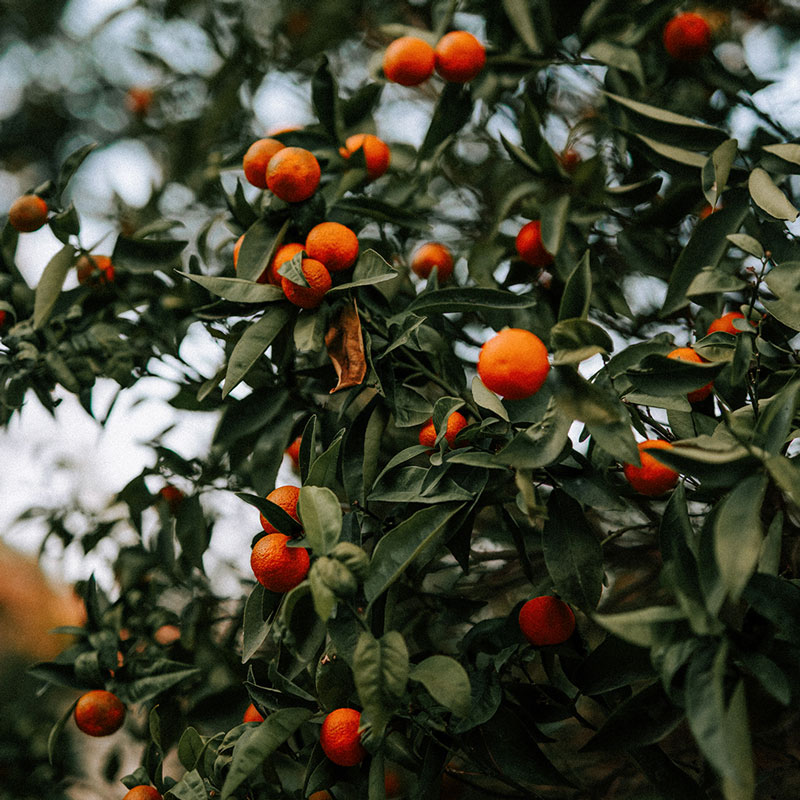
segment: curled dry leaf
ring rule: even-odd
[[[329,356],[337,373],[338,384],[331,390],[331,394],[337,391],[359,385],[363,382],[367,370],[360,319],[354,301],[343,307],[326,334],[325,342]]]

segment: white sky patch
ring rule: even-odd
[[[73,36],[82,38],[88,35],[98,26],[116,12],[134,5],[135,0],[71,0],[66,9],[62,18],[62,26],[65,31]]]
[[[289,73],[282,74],[270,73],[264,79],[257,90],[253,99],[253,109],[257,128],[256,135],[263,136],[272,130],[295,126],[301,127],[316,121],[311,104],[310,83],[300,83],[300,76]]]

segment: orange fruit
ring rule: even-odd
[[[547,251],[542,242],[540,220],[533,220],[522,227],[516,237],[515,246],[520,258],[528,264],[539,267],[546,267],[553,263],[554,257]]]
[[[700,211],[698,214],[699,219],[701,220],[705,219],[715,212],[720,209],[714,207],[707,203]]]
[[[463,415],[459,412],[455,411],[448,417],[446,431],[444,437],[450,447],[453,448],[465,446],[465,443],[454,444],[457,435],[463,428],[467,426],[467,421]],[[430,448],[434,447],[437,434],[431,417],[419,432],[419,444]]]
[[[320,166],[315,156],[308,150],[298,147],[282,147],[269,161],[266,174],[267,186],[272,193],[286,202],[292,203],[301,202],[311,197],[316,190],[320,182],[321,172]]]
[[[298,436],[286,449],[284,452],[288,455],[291,460],[295,470],[299,469],[299,456],[302,437]]]
[[[419,38],[411,36],[404,36],[393,41],[387,48],[384,55],[383,66],[384,75],[388,81],[393,82],[406,86],[415,86],[421,84],[433,74],[435,63],[435,55],[433,47],[425,41]]]
[[[387,800],[391,800],[402,794],[405,788],[405,782],[400,774],[392,768],[387,768],[385,771],[384,787]]]
[[[124,795],[123,800],[163,800],[161,794],[153,787],[145,785],[140,785],[132,788]]]
[[[261,714],[257,709],[252,702],[247,708],[243,716],[243,723],[254,722],[263,722],[264,718]]]
[[[337,272],[350,268],[356,261],[359,250],[359,243],[356,235],[351,229],[344,225],[336,222],[323,222],[312,228],[307,237],[305,245],[305,250],[309,258],[321,262],[329,272]]]
[[[690,347],[678,348],[670,352],[666,357],[673,359],[696,363],[707,363],[697,352]],[[713,386],[713,382],[709,382],[708,384],[696,390],[687,393],[687,397],[690,403],[701,402],[711,394]]]
[[[271,533],[258,540],[251,553],[251,568],[258,582],[270,591],[282,593],[290,591],[305,579],[310,567],[310,559],[307,549],[299,547],[291,548],[286,546],[291,538],[281,533]]]
[[[442,37],[437,44],[435,50],[435,70],[445,81],[457,83],[465,83],[470,81],[478,75],[485,65],[486,55],[484,46],[471,34],[465,31],[453,31]]]
[[[164,646],[168,646],[173,644],[179,640],[181,636],[180,628],[173,624],[166,624],[159,627],[154,634],[154,639],[157,644]]]
[[[420,246],[415,252],[411,261],[411,270],[421,278],[427,279],[434,267],[438,267],[438,279],[442,284],[451,278],[454,266],[454,261],[450,250],[444,245],[437,242],[429,242]]]
[[[272,157],[279,151],[285,148],[284,144],[273,138],[263,138],[253,143],[246,152],[243,158],[243,166],[245,177],[250,184],[261,189],[267,189],[267,168]]]
[[[668,54],[675,60],[686,62],[692,62],[700,60],[710,51],[712,43],[712,32],[708,23],[701,15],[694,13],[681,13],[669,20],[663,29],[663,44]]]
[[[279,286],[281,285],[282,276],[278,272],[281,266],[292,259],[296,254],[304,250],[304,245],[297,243],[290,243],[280,246],[275,253],[267,271],[267,275],[266,280],[270,283]]]
[[[113,734],[122,726],[126,713],[126,707],[115,694],[105,690],[93,690],[83,695],[78,701],[73,712],[73,716],[77,726],[81,731],[91,736],[99,737]]]
[[[266,496],[267,500],[281,507],[290,517],[299,522],[299,518],[297,510],[300,491],[298,487],[290,485],[285,485],[276,488]],[[271,533],[280,532],[260,513],[260,521],[263,528],[266,533]]]
[[[331,794],[326,790],[321,790],[311,794],[307,800],[331,800]]]
[[[329,713],[323,722],[320,734],[320,744],[325,755],[334,763],[340,766],[353,766],[361,762],[367,754],[362,745],[359,730],[361,715],[360,711],[350,708],[339,708]]]
[[[151,107],[154,95],[152,89],[133,87],[127,91],[125,98],[125,107],[131,113],[137,115],[144,115]]]
[[[567,148],[561,153],[556,156],[564,169],[568,172],[574,171],[581,162],[581,157],[578,152],[571,148]]]
[[[8,215],[10,225],[19,232],[32,232],[40,229],[47,222],[48,206],[44,200],[36,195],[28,194],[17,198],[10,207]]]
[[[185,497],[185,493],[178,488],[170,484],[167,484],[159,490],[159,495],[162,500],[167,503],[171,514],[175,514],[178,510]]]
[[[101,256],[83,255],[78,260],[76,264],[78,281],[82,285],[93,287],[98,287],[106,285],[113,282],[115,278],[115,270],[110,258],[107,256]]]
[[[657,449],[668,449],[672,447],[671,443],[660,439],[652,439],[641,442],[637,445],[639,451],[641,466],[637,467],[631,464],[625,464],[623,471],[625,477],[630,484],[638,493],[650,496],[659,496],[675,487],[680,477],[677,473],[650,455],[647,451]]]
[[[345,146],[339,151],[343,158],[348,158],[362,147],[369,179],[374,180],[380,177],[387,171],[390,161],[390,151],[387,145],[375,135],[362,133],[353,135],[346,139]]]
[[[477,368],[478,374],[485,386],[505,398],[515,400],[529,397],[538,391],[544,383],[550,368],[547,350],[543,343],[535,334],[523,329],[508,328],[498,333],[483,345],[480,352]]]
[[[540,596],[527,601],[522,607],[519,613],[519,623],[522,633],[529,642],[535,646],[541,646],[561,644],[570,638],[575,628],[575,617],[570,607],[565,603],[557,598],[550,596]]]
[[[736,311],[732,311],[724,314],[719,318],[715,319],[708,327],[707,334],[720,331],[736,335],[742,332],[733,325],[734,320],[741,319],[745,319],[744,315],[740,312]]]
[[[292,303],[302,308],[310,309],[319,306],[328,290],[331,288],[332,282],[330,274],[322,263],[314,259],[307,258],[302,260],[301,269],[309,285],[305,287],[294,283],[285,277],[281,277],[281,287],[287,299]]]

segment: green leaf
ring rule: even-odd
[[[410,673],[411,680],[421,683],[435,700],[458,716],[466,717],[470,710],[471,700],[471,688],[468,674],[461,664],[451,657],[440,655],[434,655],[413,666]]]
[[[703,190],[707,200],[711,206],[715,207],[726,186],[732,166],[738,152],[738,141],[734,139],[729,139],[717,147],[708,159],[703,168],[702,176]]]
[[[759,572],[752,576],[743,593],[742,597],[756,612],[768,620],[791,641],[800,646],[800,586],[784,578]]]
[[[569,363],[575,363],[598,353],[609,354],[613,349],[613,341],[603,328],[596,324],[580,318],[561,319],[550,331],[550,344],[552,349],[556,351],[554,362],[558,364]]]
[[[177,756],[183,767],[188,771],[193,770],[202,754],[205,746],[202,738],[194,727],[189,727],[184,730],[178,743],[177,750]]]
[[[426,291],[417,296],[407,307],[407,311],[420,314],[463,312],[473,312],[477,309],[513,309],[526,308],[536,304],[537,300],[532,296],[519,296],[507,291],[468,287],[450,287],[433,291]]]
[[[368,576],[364,584],[365,593],[370,605],[414,564],[422,566],[430,560],[445,543],[450,533],[450,524],[465,507],[463,503],[456,504],[447,503],[420,510],[415,513],[384,535],[378,543],[373,553]]]
[[[47,264],[36,288],[34,303],[33,324],[35,329],[41,328],[47,321],[59,297],[65,279],[74,261],[75,252],[73,246],[66,245],[57,252]]]
[[[772,217],[782,220],[795,221],[800,213],[777,186],[771,177],[764,169],[757,167],[750,174],[748,181],[748,189],[752,198],[756,205]]]
[[[535,469],[549,466],[556,462],[568,443],[568,433],[573,420],[560,409],[557,399],[551,397],[542,419],[517,435],[494,457],[497,463],[512,466],[518,469]]]
[[[176,784],[169,789],[168,795],[177,798],[177,800],[208,800],[208,792],[203,779],[197,769],[193,769],[185,774]]]
[[[624,374],[638,390],[654,396],[672,395],[677,394],[682,395],[711,383],[725,366],[725,362],[709,363],[698,363],[685,361],[656,354],[651,354],[644,357],[640,364],[627,370]]]
[[[685,293],[688,298],[693,298],[699,295],[722,293],[741,291],[748,286],[746,281],[734,274],[712,267],[706,267],[692,279]]]
[[[542,242],[546,250],[554,256],[559,252],[565,232],[569,214],[570,200],[569,195],[565,194],[551,201],[544,204],[541,210],[541,232]]]
[[[199,496],[195,495],[183,499],[175,524],[175,533],[182,550],[182,554],[188,564],[202,571],[203,567],[202,557],[209,545],[210,537],[207,524],[200,503]]]
[[[243,632],[242,663],[249,661],[262,645],[271,627],[271,616],[280,599],[280,594],[269,592],[260,584],[256,584],[249,595],[245,605],[242,624]]]
[[[768,481],[765,474],[756,474],[742,480],[723,501],[714,524],[714,550],[722,581],[731,599],[736,602],[756,569],[763,539],[763,532],[761,520],[761,510]]]
[[[723,776],[723,792],[726,800],[752,800],[755,795],[756,775],[750,733],[744,681],[739,680],[731,697],[725,718],[724,729],[727,749],[734,769],[730,773]]]
[[[93,142],[85,145],[79,148],[67,157],[61,166],[57,183],[57,192],[59,197],[85,159],[92,151],[98,147],[98,143]]]
[[[262,317],[247,328],[233,349],[228,363],[223,390],[223,397],[227,396],[246,376],[249,371],[265,352],[289,320],[291,312],[284,307],[278,306],[264,313]]]
[[[590,306],[592,283],[589,251],[587,250],[568,278],[562,296],[558,315],[559,321],[578,318],[585,319]]]
[[[764,300],[763,303],[768,312],[782,323],[800,332],[800,294],[797,289],[800,285],[800,262],[794,261],[787,261],[772,268],[766,276],[765,281],[771,292],[777,296],[777,300]]]
[[[49,219],[48,224],[54,235],[64,244],[68,244],[70,236],[77,236],[80,231],[80,221],[76,210],[72,202],[68,207],[59,213],[54,215]]]
[[[353,676],[360,701],[368,718],[378,731],[382,731],[405,692],[410,670],[408,650],[403,636],[398,631],[388,631],[379,640],[366,631],[360,634],[353,656]]]
[[[637,133],[635,137],[646,145],[657,154],[670,161],[677,162],[692,167],[701,168],[705,165],[707,158],[703,155],[694,151],[662,143],[651,138]]]
[[[650,647],[657,643],[663,634],[674,629],[675,623],[686,618],[683,610],[675,606],[651,606],[642,609],[612,614],[594,614],[593,619],[599,624],[620,638],[641,647]]]
[[[789,438],[789,434],[793,429],[793,422],[800,397],[800,380],[792,380],[771,398],[759,416],[753,436],[753,444],[774,455],[780,454]]]
[[[719,135],[724,136],[722,131],[707,124],[662,108],[645,104],[619,95],[606,92],[606,96],[628,109],[648,118],[664,123],[715,132]]]
[[[74,702],[69,706],[56,723],[52,727],[48,736],[47,746],[48,758],[50,765],[55,765],[56,749],[61,735],[66,725],[69,721],[80,698],[76,698]]]
[[[608,66],[616,68],[631,74],[640,86],[644,86],[645,79],[640,57],[636,50],[605,40],[593,42],[587,49],[587,54]]]
[[[305,534],[314,553],[321,556],[328,554],[338,541],[341,533],[342,523],[342,512],[340,502],[334,493],[328,488],[320,486],[303,486],[300,491],[298,510]]]
[[[361,253],[353,271],[351,281],[333,287],[328,293],[338,292],[364,285],[372,285],[395,279],[399,274],[376,251],[369,249]]]
[[[346,431],[343,427],[336,435],[329,447],[312,462],[303,485],[316,486],[326,486],[335,485],[336,482],[340,451]]]
[[[232,302],[247,303],[267,303],[286,298],[283,292],[279,287],[268,284],[262,284],[238,278],[203,276],[177,271],[178,273],[200,285],[213,294]]]
[[[274,527],[288,535],[295,535],[299,533],[301,529],[301,525],[280,506],[259,496],[241,492],[237,492],[236,496],[258,509]]]
[[[600,598],[604,576],[602,547],[584,515],[580,504],[557,488],[551,494],[547,504],[547,515],[542,534],[542,547],[547,570],[559,595],[567,602],[589,613],[595,609]]]
[[[800,144],[790,143],[780,143],[776,144],[761,146],[764,151],[777,156],[782,159],[789,162],[800,165]]]
[[[503,9],[516,33],[531,53],[538,54],[543,51],[542,44],[537,34],[530,3],[525,0],[502,0]]]
[[[417,156],[419,162],[432,156],[440,145],[464,126],[469,120],[473,110],[472,100],[470,91],[466,86],[455,83],[448,83],[442,91],[433,113],[431,122]]]
[[[333,142],[338,143],[342,141],[343,137],[341,133],[341,119],[338,92],[335,80],[330,70],[329,63],[327,56],[323,56],[320,64],[313,76],[311,82],[311,95],[313,107],[317,117]]]
[[[312,716],[312,712],[302,708],[284,708],[273,713],[249,733],[248,737],[242,736],[234,748],[232,762],[221,791],[221,800],[228,800],[233,794],[272,754],[294,734],[296,730]]]
[[[758,258],[764,258],[764,248],[756,239],[746,234],[729,234],[726,238],[735,246],[747,253]]]
[[[283,240],[290,223],[288,219],[282,224],[281,228],[277,230],[264,219],[259,219],[250,226],[244,235],[237,263],[237,277],[243,280],[252,281],[257,281],[268,269],[274,255]]]
[[[175,265],[180,263],[180,255],[189,243],[185,241],[167,240],[157,240],[125,237],[120,235],[116,241],[111,258],[114,265],[134,273],[146,273],[158,270],[170,272]]]
[[[479,376],[475,375],[471,385],[471,391],[474,401],[478,406],[487,410],[494,414],[504,421],[509,421],[508,415],[502,403],[495,394],[486,388]]]

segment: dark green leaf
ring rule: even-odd
[[[232,302],[247,303],[265,303],[283,299],[285,295],[279,287],[269,284],[261,284],[239,278],[217,277],[194,275],[179,271],[179,273],[207,289],[209,292]]]
[[[36,288],[34,304],[33,322],[34,328],[40,328],[46,323],[57,301],[68,272],[74,261],[75,254],[74,247],[66,245],[53,256],[45,268]]]
[[[451,287],[429,292],[424,292],[411,302],[406,310],[419,314],[462,312],[473,312],[477,309],[483,308],[490,309],[513,309],[530,307],[537,302],[535,297],[517,296],[510,292],[491,289]]]
[[[57,183],[57,192],[60,197],[65,188],[85,159],[99,144],[92,142],[81,147],[68,156],[62,164]]]
[[[576,318],[585,319],[590,305],[592,286],[589,250],[587,250],[568,278],[562,297],[558,315],[559,321]]]
[[[339,540],[342,526],[342,512],[338,497],[327,487],[307,485],[301,488],[298,505],[298,510],[302,523],[303,529],[311,547],[315,554],[321,556],[327,555]]]
[[[422,683],[434,699],[460,717],[466,717],[470,709],[471,688],[468,675],[460,663],[454,659],[444,655],[434,655],[413,666],[410,675],[411,680]]]
[[[360,701],[372,724],[380,731],[384,728],[404,693],[409,676],[409,659],[407,647],[403,637],[398,631],[389,631],[379,640],[366,631],[361,633],[353,655],[353,676]]]
[[[421,161],[432,156],[440,145],[452,135],[459,131],[470,118],[473,108],[470,91],[467,87],[456,83],[448,83],[442,92],[436,105],[430,125],[418,153],[418,160]]]
[[[333,142],[338,144],[342,139],[338,91],[335,80],[330,70],[329,63],[327,57],[323,56],[320,65],[312,77],[311,86],[312,103],[317,117]]]
[[[128,238],[121,235],[117,238],[111,258],[114,265],[134,273],[147,273],[155,270],[170,271],[180,262],[180,255],[189,243],[185,241],[144,239],[138,238]],[[198,276],[189,276],[193,279]]]

